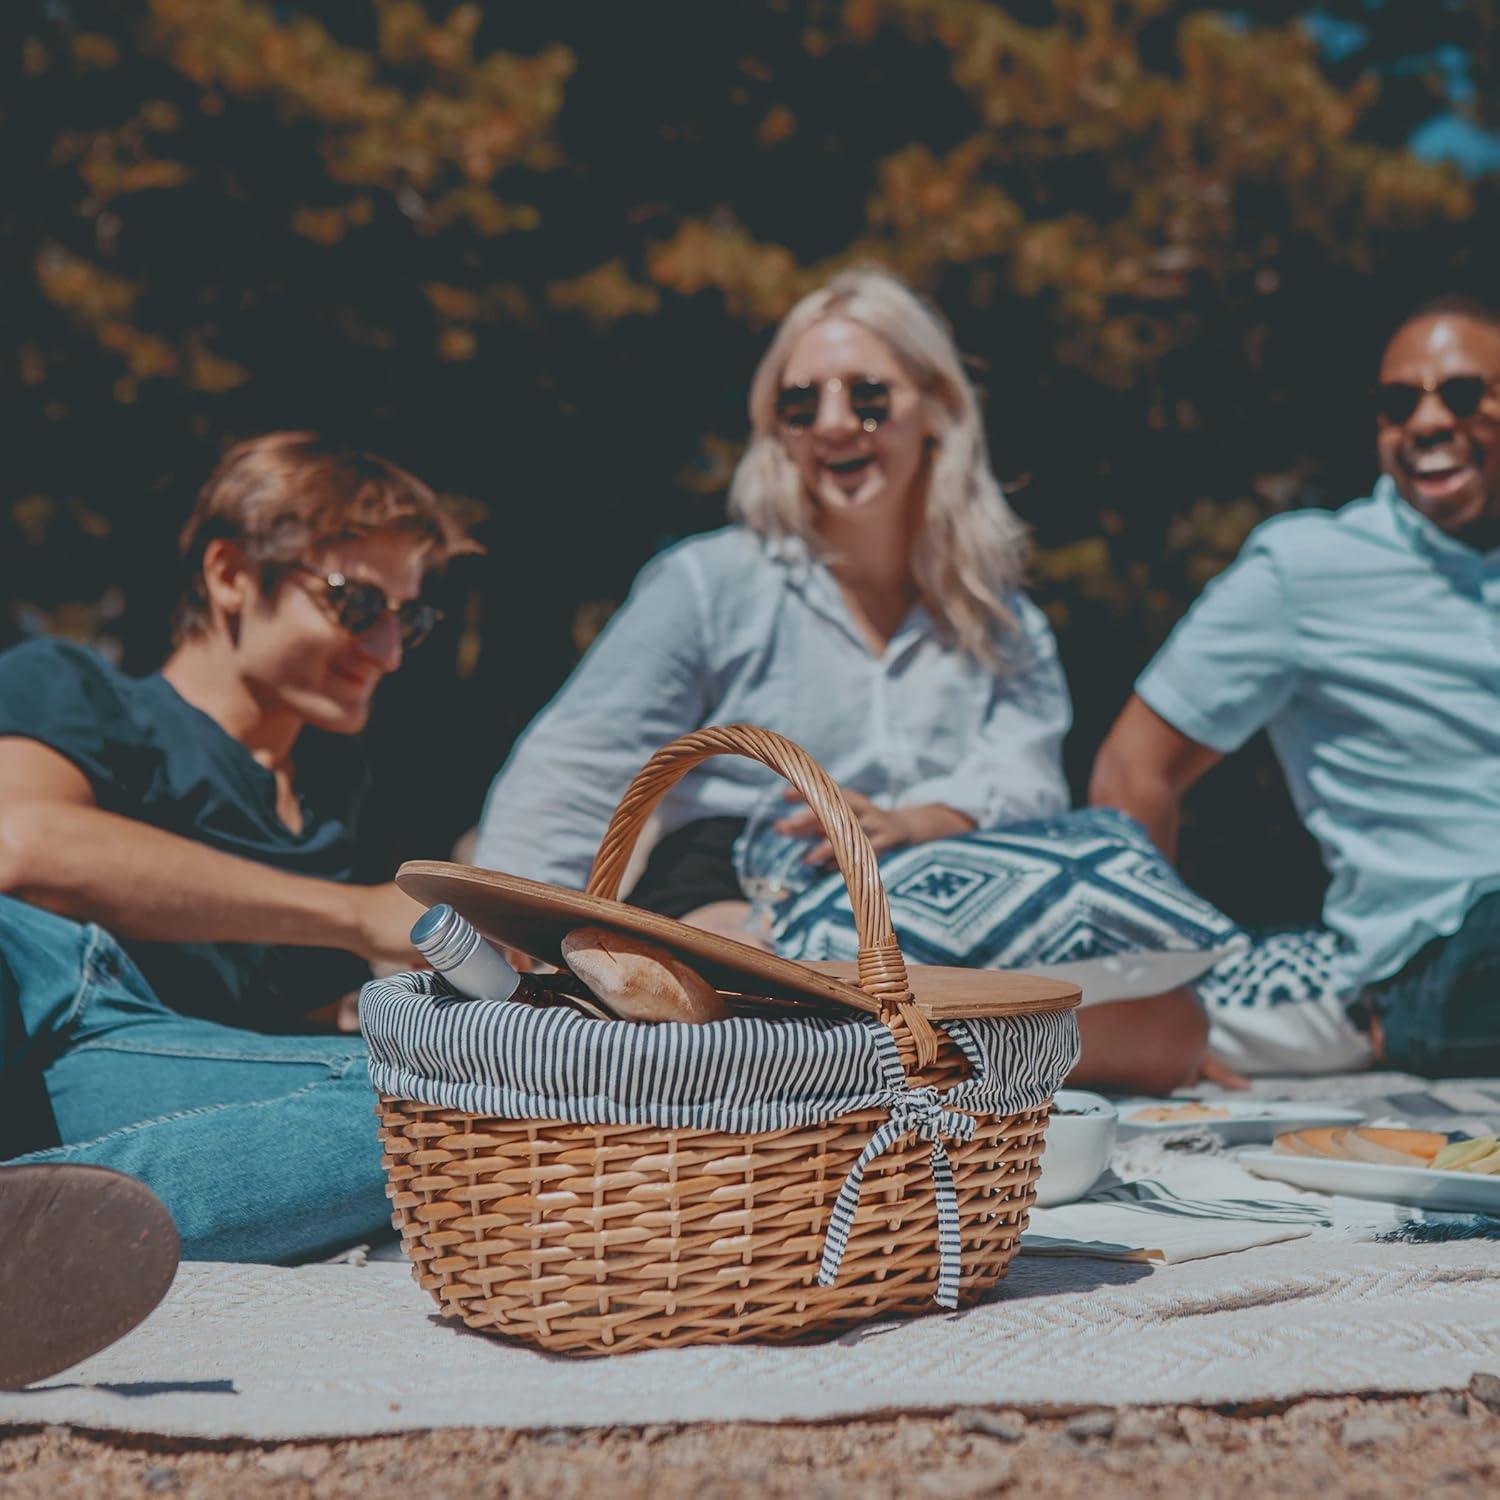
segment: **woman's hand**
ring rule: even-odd
[[[976,825],[971,818],[944,804],[930,803],[895,809],[884,808],[862,793],[844,787],[843,792],[877,855],[892,849],[971,831]],[[815,814],[810,808],[804,807],[776,823],[776,831],[791,837],[820,836],[821,827]],[[821,839],[804,857],[804,864],[824,866],[833,863],[833,849],[826,837]],[[801,795],[792,787],[786,792],[789,800],[802,801]]]

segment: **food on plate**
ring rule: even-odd
[[[1149,1124],[1164,1123],[1190,1123],[1198,1121],[1228,1119],[1232,1118],[1231,1111],[1196,1101],[1188,1101],[1178,1104],[1147,1106],[1134,1111],[1126,1118],[1129,1123]]]
[[[1495,1152],[1500,1145],[1495,1136],[1485,1136],[1454,1141],[1441,1148],[1431,1163],[1435,1168],[1451,1170],[1464,1170]]]
[[[1327,1153],[1316,1150],[1302,1139],[1306,1131],[1278,1134],[1274,1139],[1273,1149],[1284,1154],[1311,1157],[1323,1156]]]
[[[1428,1165],[1447,1140],[1445,1135],[1434,1131],[1406,1130],[1386,1127],[1361,1129],[1358,1134],[1375,1140],[1392,1150],[1406,1153],[1419,1157]]]
[[[720,995],[703,977],[666,950],[639,939],[601,926],[584,926],[569,932],[561,942],[562,954],[569,968],[609,1010],[622,1019],[655,1022],[703,1023],[727,1019],[728,1011]]]
[[[1449,1142],[1446,1136],[1436,1132],[1370,1127],[1350,1130],[1335,1128],[1297,1131],[1275,1137],[1274,1149],[1287,1154],[1386,1165],[1453,1170],[1500,1175],[1500,1138],[1486,1137]]]
[[[1296,1133],[1296,1138],[1301,1145],[1306,1148],[1303,1154],[1318,1156],[1329,1156],[1347,1159],[1347,1154],[1343,1148],[1342,1138],[1346,1132],[1346,1127],[1323,1127],[1306,1129]]]
[[[1446,1137],[1438,1133],[1373,1127],[1354,1129],[1332,1127],[1304,1130],[1276,1137],[1276,1149],[1293,1154],[1388,1165],[1427,1166],[1446,1143]]]
[[[1384,1165],[1425,1167],[1430,1163],[1431,1154],[1421,1154],[1396,1148],[1385,1137],[1387,1132],[1367,1133],[1358,1129],[1342,1131],[1339,1147],[1349,1159]]]

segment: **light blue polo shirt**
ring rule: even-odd
[[[1331,877],[1323,918],[1351,947],[1344,975],[1351,988],[1393,974],[1433,936],[1453,933],[1477,899],[1500,886],[1500,549],[1484,555],[1446,536],[1402,500],[1389,478],[1380,479],[1372,495],[1333,512],[1304,511],[1273,518],[1252,532],[1235,564],[1211,583],[1137,682],[1136,692],[1157,714],[1193,740],[1227,754],[1265,726],[1286,775],[1296,807],[1321,846]]]

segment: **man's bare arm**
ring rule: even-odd
[[[231,855],[98,808],[86,777],[70,760],[40,743],[18,737],[0,737],[0,890],[75,919],[98,922],[120,936],[151,941],[238,941],[341,948],[378,962],[414,963],[406,932],[422,908],[390,884],[365,888],[300,876]]]
[[[1182,734],[1148,707],[1140,697],[1132,695],[1106,738],[1096,758],[1088,793],[1091,804],[1116,807],[1139,820],[1168,859],[1176,859],[1182,798],[1190,787],[1222,758],[1221,754]]]

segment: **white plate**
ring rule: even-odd
[[[1143,1135],[1208,1131],[1230,1144],[1269,1143],[1278,1135],[1301,1129],[1357,1124],[1365,1118],[1365,1111],[1348,1107],[1304,1102],[1217,1098],[1200,1100],[1135,1098],[1118,1103],[1119,1137],[1123,1140]],[[1227,1112],[1223,1117],[1208,1119],[1177,1119],[1156,1122],[1131,1119],[1138,1110],[1196,1103]]]
[[[1455,1171],[1297,1156],[1274,1151],[1246,1151],[1235,1159],[1255,1174],[1321,1193],[1412,1205],[1435,1210],[1500,1214],[1500,1177]]]

